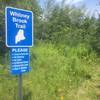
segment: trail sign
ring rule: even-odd
[[[5,17],[6,33],[6,46],[9,47],[31,47],[33,44],[33,15],[32,11],[24,10],[11,7],[6,7],[5,12]]]
[[[30,59],[29,52],[29,48],[23,47],[25,48],[19,47],[21,48],[15,47],[16,48],[12,47],[14,48],[10,48],[10,53],[11,57],[10,55],[11,59],[11,70],[10,68],[11,73],[16,75],[24,73],[29,71],[30,70],[29,63]]]
[[[10,62],[11,67],[10,72],[11,70],[11,73],[19,76],[18,84],[19,86],[19,93],[18,91],[19,95],[19,100],[23,100],[22,87],[22,73],[27,72],[30,70],[29,63],[30,57],[29,52],[29,48],[27,48],[33,46],[33,15],[32,11],[25,10],[11,7],[6,7],[5,10],[5,18],[6,34],[6,46],[9,47],[10,47],[10,56],[11,60],[10,58],[11,64]]]

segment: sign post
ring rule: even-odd
[[[18,81],[18,88],[19,86],[18,93],[18,98],[19,96],[18,100],[23,100],[23,96],[22,85],[22,74],[19,74]]]
[[[6,46],[9,47],[10,47],[10,56],[11,60],[10,63],[11,67],[10,70],[11,74],[16,75],[18,75],[18,90],[19,88],[18,93],[19,91],[18,95],[19,99],[17,100],[23,100],[22,89],[22,74],[29,71],[30,69],[29,62],[30,58],[29,51],[29,47],[32,47],[33,45],[33,15],[32,11],[26,10],[10,7],[6,7],[5,10],[5,17],[6,33]]]

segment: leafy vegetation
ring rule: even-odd
[[[5,30],[4,19],[5,21],[4,14],[5,16],[4,10],[6,6],[11,6],[25,9],[32,10],[34,13],[34,31],[35,43],[34,47],[30,48],[31,58],[30,64],[31,68],[31,72],[23,74],[23,96],[24,100],[99,100],[100,98],[100,85],[99,87],[100,79],[100,57],[100,33],[100,15],[98,19],[93,16],[89,16],[84,13],[86,11],[85,7],[79,7],[79,8],[67,5],[67,6],[64,5],[64,1],[60,4],[62,5],[58,4],[52,0],[45,0],[45,3],[43,8],[41,8],[38,1],[36,0],[21,0],[23,1],[17,0],[1,0],[0,2],[1,6],[0,11],[0,77],[0,100],[17,100],[18,98],[18,77],[16,76],[11,75],[9,72],[10,67],[9,62],[9,50],[10,49],[5,46]]]

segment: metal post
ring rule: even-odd
[[[18,89],[19,87],[18,93],[18,97],[19,99],[17,100],[23,100],[23,96],[22,89],[22,74],[19,74],[18,79],[19,77],[18,82]]]

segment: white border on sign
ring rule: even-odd
[[[27,10],[16,8],[7,6],[5,9],[5,21],[6,33],[6,46],[9,47],[32,47],[33,45],[33,27],[34,29],[33,23],[33,19],[34,21],[33,16],[33,12],[29,10]],[[7,42],[7,9],[10,8],[20,10],[30,12],[32,15],[32,45],[28,46],[27,45],[25,46],[9,46]]]

